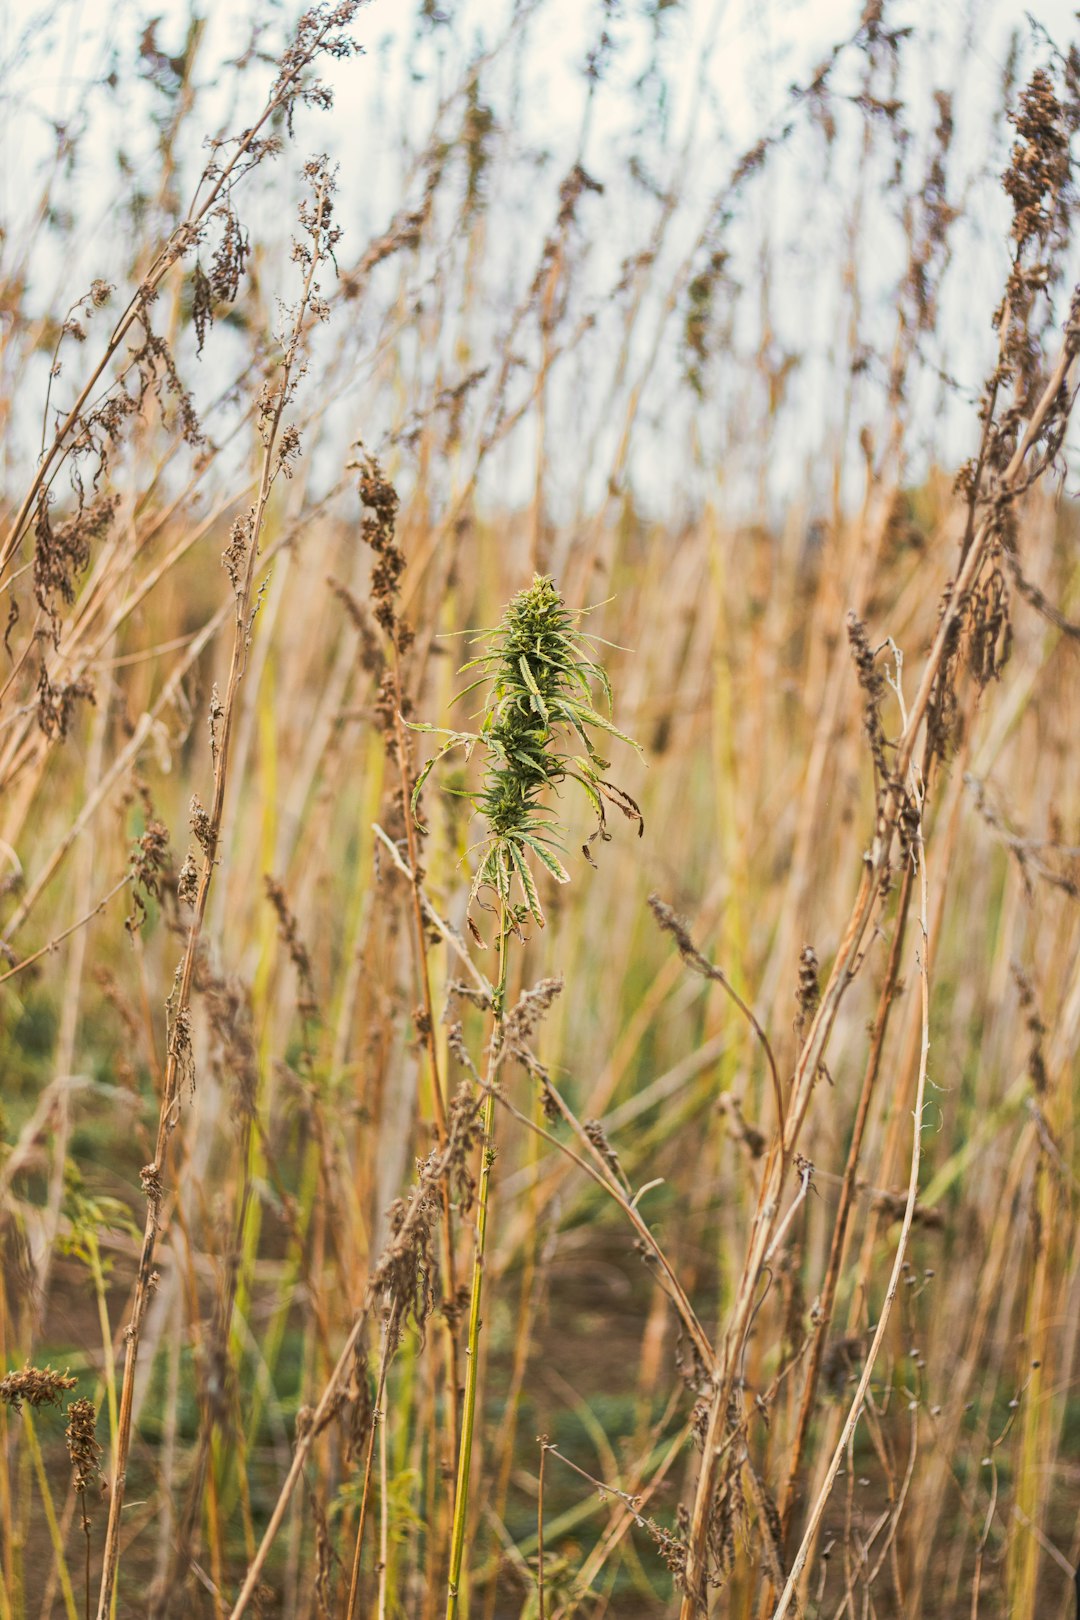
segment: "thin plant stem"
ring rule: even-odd
[[[815,1329],[788,1468],[788,1474],[779,1509],[784,1530],[789,1527],[801,1470],[801,1459],[809,1431],[817,1393],[818,1379],[832,1318],[865,1128],[880,1065],[901,965],[909,903],[913,887],[914,871],[910,866],[904,871],[891,949],[874,1025],[872,1040],[842,1182],[837,1212],[834,1220],[825,1280],[820,1292],[819,1319]]]
[[[56,950],[62,942],[102,914],[111,899],[132,881],[132,873],[127,873],[117,881],[86,915],[64,929],[51,939],[48,943],[15,964],[0,975],[0,985],[40,960],[44,956]]]
[[[80,1504],[82,1525],[85,1541],[84,1594],[84,1612],[85,1620],[90,1620],[91,1610],[91,1532],[90,1521],[86,1511],[84,1494],[80,1494]]]
[[[328,182],[322,181],[318,189],[311,255],[285,356],[278,390],[265,431],[259,495],[248,521],[246,556],[235,589],[234,633],[228,682],[216,723],[213,798],[200,841],[204,852],[191,922],[174,997],[172,1026],[157,1128],[154,1159],[142,1172],[148,1207],[129,1325],[115,1450],[116,1454],[98,1605],[98,1620],[106,1620],[113,1607],[119,1558],[119,1543],[134,1406],[135,1379],[142,1325],[156,1281],[154,1265],[169,1144],[178,1117],[186,1051],[177,1036],[186,1023],[194,985],[197,958],[212,880],[218,860],[218,844],[224,811],[229,758],[239,686],[246,666],[260,538],[278,465],[277,450],[282,420],[289,399],[308,308],[322,256],[321,234]]]
[[[576,1133],[595,1164],[591,1164],[569,1146],[519,1110],[499,1093],[491,1091],[503,1108],[528,1129],[557,1149],[611,1196],[638,1233],[649,1254],[654,1256],[667,1282],[670,1298],[698,1352],[708,1364],[714,1357],[713,1348],[673,1268],[649,1227],[617,1181],[612,1177],[605,1162],[557,1088],[549,1084],[546,1091],[562,1116]]]
[[[63,1546],[63,1541],[43,1458],[32,1415],[28,1407],[23,1407],[23,1427],[39,1488],[54,1552],[66,1612],[69,1620],[78,1620],[78,1614],[70,1575]]]
[[[255,1592],[264,1566],[282,1525],[314,1440],[337,1405],[341,1389],[351,1366],[369,1314],[376,1300],[376,1286],[370,1282],[362,1302],[312,1415],[311,1422],[297,1438],[292,1458],[260,1543],[248,1566],[241,1588],[229,1616],[229,1620],[240,1620]],[[436,1153],[429,1171],[432,1186],[436,1184],[460,1146],[452,1128],[445,1149]],[[422,1216],[424,1205],[422,1199],[414,1198],[396,1235],[399,1242],[407,1241]],[[463,1121],[462,1130],[471,1124],[472,1115]]]
[[[422,990],[424,1021],[424,1043],[428,1061],[433,1107],[440,1146],[445,1145],[447,1130],[446,1102],[443,1096],[437,1048],[426,932],[420,886],[416,827],[412,815],[405,814],[405,826],[410,876],[409,881],[417,970]],[[459,1382],[457,1338],[453,1318],[446,1316],[442,1319],[445,1356],[445,1411],[448,1457],[456,1456],[457,1393]],[[445,1277],[445,1296],[452,1301],[457,1295],[453,1218],[449,1182],[444,1181],[441,1192],[443,1214],[442,1229],[442,1259]],[[411,793],[408,747],[404,724],[401,716],[402,686],[400,653],[394,644],[394,678],[397,694],[395,737],[403,806],[408,803]]]
[[[477,1227],[471,1287],[466,1355],[466,1378],[461,1424],[447,1594],[446,1620],[456,1620],[462,1576],[468,1507],[469,1484],[476,1416],[482,1293],[491,1174],[494,1162],[493,1126],[495,1093],[491,1083],[499,1055],[504,1015],[507,977],[509,926],[507,906],[504,899],[500,905],[499,942],[499,976],[495,991],[489,1061],[489,1080],[486,1086],[482,1112],[482,1156],[478,1195]]]
[[[384,1331],[384,1337],[375,1402],[369,1430],[359,1513],[349,1591],[344,1612],[345,1620],[352,1620],[358,1602],[362,1550],[372,1470],[376,1430],[380,1424],[392,1338],[396,1329],[397,1313],[396,1306]]]
[[[920,945],[918,956],[921,992],[922,1033],[919,1067],[913,1113],[913,1134],[907,1194],[891,1275],[859,1382],[827,1470],[825,1480],[810,1511],[806,1528],[773,1614],[773,1620],[781,1620],[797,1602],[798,1585],[845,1453],[852,1441],[898,1289],[917,1203],[930,1039],[929,965],[928,960],[929,935],[926,863],[921,819],[911,858],[918,860],[920,892]]]
[[[540,1438],[540,1452],[537,1509],[537,1574],[538,1620],[545,1620],[544,1563],[544,1485],[545,1463],[548,1446],[548,1437],[543,1434]]]
[[[378,1620],[386,1620],[387,1610],[389,1567],[389,1501],[387,1451],[387,1426],[384,1421],[378,1425],[379,1439],[379,1573],[378,1596]]]

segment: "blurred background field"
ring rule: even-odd
[[[402,786],[432,747],[395,718],[469,727],[459,667],[534,573],[550,574],[600,646],[615,691],[613,776],[642,807],[644,836],[615,814],[592,867],[580,850],[594,824],[566,793],[566,887],[539,878],[547,921],[511,954],[509,1001],[547,975],[564,981],[534,1040],[552,1085],[602,1142],[716,1346],[724,1341],[776,1121],[764,1049],[723,989],[689,972],[647,904],[660,895],[767,1031],[785,1085],[842,942],[882,802],[845,615],[853,611],[899,681],[875,700],[886,738],[902,733],[977,504],[960,467],[1014,445],[1057,355],[1077,273],[1069,176],[1049,191],[1028,253],[1000,175],[1026,137],[1008,118],[1037,65],[1050,71],[1066,158],[1080,111],[1080,71],[1065,15],[1010,29],[1001,9],[604,4],[564,13],[537,0],[505,8],[367,7],[341,23],[367,54],[311,57],[300,98],[281,106],[198,230],[180,240],[213,136],[254,125],[296,20],[289,8],[95,17],[75,4],[8,19],[2,86],[7,131],[27,157],[6,188],[1,294],[5,533],[0,680],[0,1338],[5,1366],[67,1369],[94,1406],[106,1477],[121,1433],[120,1392],[166,1068],[180,1066],[138,1351],[115,1612],[228,1616],[418,1169],[440,1135],[432,1063],[448,1100],[465,1080],[452,1020],[479,1064],[487,1016],[455,993],[459,955],[423,930],[433,1021],[424,1011],[410,861],[435,909],[490,977],[493,921],[479,909],[482,949],[465,926],[478,828],[453,754],[423,787],[424,834],[408,832]],[[924,804],[930,1041],[919,1188],[899,1291],[856,1435],[826,1507],[800,1593],[807,1615],[1068,1616],[1080,1554],[1080,1248],[1075,1244],[1080,852],[1076,732],[1080,574],[1066,415],[1044,477],[1020,495],[953,680],[947,739]],[[709,1385],[624,1211],[558,1147],[575,1142],[526,1068],[504,1068],[490,1208],[464,1613],[479,1618],[678,1614]],[[771,1258],[739,1364],[741,1471],[715,1504],[708,1615],[768,1615],[818,1491],[878,1319],[904,1213],[923,1025],[915,925],[903,934],[896,867],[833,1025],[785,1201],[813,1171]],[[349,1389],[313,1439],[251,1599],[263,1615],[346,1614],[367,1442],[373,1478],[356,1613],[442,1615],[453,1469],[443,1351],[465,1331],[437,1231],[420,1263],[436,1309],[407,1321],[379,1393],[380,1348],[401,1304],[376,1296]],[[0,1616],[79,1615],[100,1581],[110,1491],[74,1490],[63,1409],[0,1403]],[[317,267],[321,310],[299,302],[307,262],[289,257],[309,157],[339,165],[333,219],[344,231]],[[882,1039],[830,1322],[819,1306],[875,1023]],[[222,703],[234,689],[223,806],[197,948],[189,906],[220,760]],[[270,476],[242,630],[222,557]],[[398,493],[391,594],[358,487],[375,464]],[[137,312],[70,427],[63,423],[133,295]],[[1003,287],[1021,252],[1045,269],[993,329]],[[467,1289],[475,1214],[456,1191],[456,1284]],[[793,1454],[811,1342],[822,1329],[808,1435]],[[296,364],[276,439],[266,425],[284,351]],[[20,503],[58,429],[46,488],[20,529]],[[413,635],[388,635],[378,608],[391,597]],[[192,950],[190,1018],[177,970]]]

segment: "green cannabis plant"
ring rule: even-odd
[[[463,671],[483,671],[460,695],[487,688],[487,704],[478,734],[417,725],[413,729],[441,734],[448,739],[419,774],[412,795],[412,813],[417,816],[421,791],[435,763],[458,746],[470,754],[479,742],[488,756],[482,787],[468,794],[487,828],[470,893],[469,928],[482,941],[470,910],[486,889],[497,898],[499,964],[482,1120],[484,1147],[480,1169],[476,1240],[469,1308],[467,1365],[449,1565],[447,1620],[454,1620],[462,1581],[470,1475],[476,1415],[479,1331],[491,1170],[494,1162],[494,1078],[502,1041],[507,979],[507,943],[531,919],[543,927],[544,917],[530,861],[534,857],[561,884],[570,878],[558,856],[560,824],[544,802],[544,795],[573,780],[582,789],[596,817],[596,828],[582,848],[588,860],[592,841],[609,838],[604,802],[612,803],[644,833],[643,815],[632,797],[605,777],[608,767],[590,733],[597,730],[639,747],[593,706],[593,691],[599,686],[610,715],[614,703],[605,669],[588,654],[595,639],[580,632],[551,577],[538,576],[511,600],[486,652],[464,664]],[[579,742],[583,753],[569,752],[559,744]]]
[[[530,917],[542,928],[544,916],[530,862],[533,856],[559,884],[570,880],[557,854],[559,824],[542,803],[542,795],[569,780],[580,785],[596,817],[596,828],[582,848],[587,860],[594,840],[608,840],[605,801],[613,804],[644,833],[641,809],[629,794],[604,777],[610,763],[602,757],[589,731],[598,730],[635,747],[639,746],[593,706],[593,691],[598,687],[611,714],[612,690],[605,669],[589,655],[588,645],[597,639],[579,631],[551,577],[538,576],[511,600],[486,652],[462,666],[483,671],[459,696],[487,687],[488,703],[479,734],[415,724],[413,729],[441,734],[448,739],[420,773],[412,793],[412,814],[417,815],[420,795],[433,766],[450,751],[462,746],[469,756],[478,742],[487,750],[487,764],[482,788],[469,795],[487,828],[470,894],[470,908],[486,888],[493,891],[515,929]],[[569,753],[558,745],[567,739],[581,744],[583,753]],[[515,882],[524,904],[513,901]]]

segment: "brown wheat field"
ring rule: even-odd
[[[1080,380],[1080,37],[1068,10],[888,3],[716,5],[700,0],[546,0],[146,8],[15,1],[0,39],[5,164],[0,273],[0,1620],[279,1616],[292,1620],[1068,1620],[1080,1561],[1080,528],[1073,409]]]

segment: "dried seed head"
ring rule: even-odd
[[[819,964],[817,956],[812,946],[806,944],[800,953],[796,998],[798,1010],[795,1026],[796,1032],[800,1037],[807,1023],[815,1011],[820,999],[820,989],[818,980]]]
[[[602,1122],[596,1119],[585,1119],[582,1124],[586,1137],[602,1158],[614,1177],[624,1188],[629,1186],[616,1152],[609,1139]]]
[[[194,905],[198,892],[198,868],[192,851],[189,849],[177,880],[177,898],[183,905]]]
[[[35,596],[48,622],[54,645],[59,646],[61,604],[71,607],[76,597],[76,581],[89,565],[94,547],[105,539],[113,522],[118,504],[117,497],[99,497],[86,506],[80,504],[72,517],[54,527],[51,518],[52,495],[44,490],[38,501],[34,527],[33,577]]]
[[[439,1215],[439,1202],[435,1181],[429,1173],[434,1159],[434,1154],[420,1168],[419,1180],[405,1198],[396,1200],[389,1209],[390,1237],[372,1273],[371,1283],[374,1291],[386,1293],[389,1303],[390,1330],[399,1335],[407,1319],[411,1318],[423,1340],[427,1322],[436,1304],[439,1274],[434,1235]]]
[[[135,933],[141,926],[147,914],[147,907],[140,888],[147,894],[160,899],[162,878],[170,863],[169,837],[167,828],[159,821],[152,820],[136,844],[131,856],[131,867],[134,886],[132,894],[132,910],[124,922],[129,933]]]
[[[1013,237],[1020,248],[1035,238],[1044,238],[1050,225],[1053,200],[1068,184],[1071,169],[1068,138],[1063,125],[1063,111],[1048,73],[1039,67],[1021,94],[1019,110],[1010,116],[1019,137],[1013,148],[1010,166],[1003,178],[1003,186],[1012,203],[1014,212]]]
[[[285,945],[299,981],[299,992],[297,1006],[302,1018],[308,1023],[319,1017],[319,1005],[315,991],[313,966],[309,952],[300,935],[298,922],[290,907],[284,888],[268,874],[264,878],[265,891],[277,917],[279,939]]]
[[[561,976],[543,978],[530,989],[524,991],[515,1005],[506,1016],[502,1032],[504,1044],[514,1055],[520,1055],[520,1050],[532,1039],[542,1020],[562,991],[564,982]]]
[[[366,1344],[361,1339],[356,1346],[347,1391],[349,1407],[349,1420],[347,1432],[347,1451],[350,1459],[362,1455],[363,1447],[375,1417],[375,1383],[369,1364]]]
[[[685,1576],[688,1557],[688,1546],[685,1534],[667,1529],[650,1517],[639,1522],[651,1538],[662,1561],[673,1576],[678,1590],[685,1591]]]
[[[95,688],[87,678],[81,678],[69,683],[53,684],[43,663],[38,678],[36,716],[40,729],[47,738],[63,740],[67,737],[79,702],[88,701],[92,704],[96,703]]]
[[[65,1438],[72,1466],[74,1488],[79,1495],[83,1494],[91,1482],[100,1475],[100,1460],[102,1449],[96,1438],[96,1409],[93,1402],[85,1398],[81,1398],[68,1405],[68,1422]]]
[[[24,1402],[35,1409],[47,1405],[59,1407],[64,1393],[76,1387],[78,1380],[66,1373],[62,1374],[49,1367],[40,1369],[27,1362],[21,1371],[8,1373],[0,1382],[0,1401],[20,1411]]]
[[[208,854],[213,854],[216,838],[211,817],[204,807],[198,794],[192,795],[189,817],[190,827],[201,848]]]
[[[204,1000],[211,1033],[211,1063],[229,1097],[232,1117],[241,1126],[250,1123],[255,1117],[260,1068],[253,1018],[251,990],[240,975],[223,975],[212,970],[206,955],[202,954],[197,961],[196,986]]]
[[[886,740],[880,716],[880,708],[885,696],[886,686],[885,678],[876,666],[865,625],[850,611],[847,617],[847,631],[859,683],[865,695],[864,728],[869,739],[871,752],[880,780],[885,781],[888,776],[885,754]]]
[[[356,465],[360,472],[358,487],[362,504],[367,510],[362,525],[362,536],[376,555],[371,580],[372,611],[376,620],[400,651],[406,650],[414,638],[411,628],[399,618],[397,600],[406,561],[396,538],[399,499],[395,487],[384,474],[379,460],[360,446]]]

